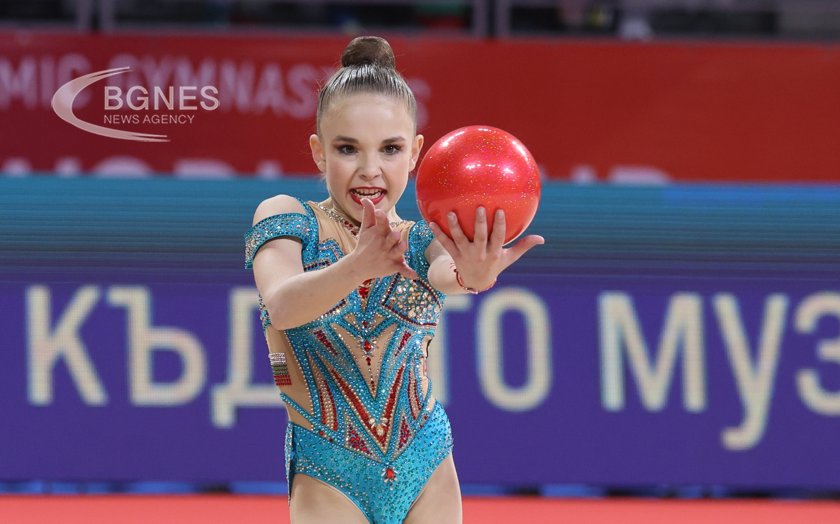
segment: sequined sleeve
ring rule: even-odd
[[[434,239],[434,235],[425,220],[420,220],[413,225],[409,233],[410,261],[410,265],[424,281],[428,279],[429,263],[425,256],[425,252],[429,245]]]
[[[278,238],[289,237],[299,239],[306,246],[310,231],[309,219],[306,215],[299,213],[285,213],[268,217],[260,221],[248,230],[244,236],[245,242],[245,268],[251,268],[257,251],[267,242]]]

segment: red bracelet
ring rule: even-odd
[[[456,265],[452,262],[451,267],[454,271],[456,277],[456,281],[459,286],[469,294],[478,294],[482,292],[488,291],[489,289],[493,288],[496,283],[496,279],[488,286],[483,289],[477,289],[466,286],[463,282],[460,274]]]

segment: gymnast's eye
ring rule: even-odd
[[[336,150],[342,155],[351,155],[356,153],[356,149],[354,146],[347,144],[343,144],[345,145],[340,145],[336,146]]]

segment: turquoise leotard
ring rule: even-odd
[[[356,504],[372,524],[401,523],[434,470],[451,453],[452,439],[449,421],[441,405],[431,398],[431,385],[424,390],[424,342],[434,335],[444,298],[428,281],[429,264],[424,253],[433,236],[424,220],[410,225],[406,261],[421,277],[414,282],[396,274],[375,280],[369,288],[354,291],[317,319],[285,332],[308,390],[310,410],[280,391],[287,405],[302,415],[310,427],[288,422],[285,446],[289,494],[295,474],[306,474],[334,486]],[[344,255],[336,239],[319,240],[319,220],[312,206],[302,201],[305,213],[290,213],[271,216],[254,225],[246,234],[246,267],[250,267],[256,252],[268,241],[283,237],[301,241],[304,271],[316,270],[333,264]],[[267,311],[260,300],[263,328],[271,326]],[[278,379],[278,367],[274,368],[277,385],[288,384]]]

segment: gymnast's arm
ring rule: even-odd
[[[329,267],[304,273],[301,255],[302,245],[298,239],[286,237],[273,240],[262,246],[254,257],[253,270],[256,284],[268,312],[272,327],[282,330],[302,325],[313,320],[328,310],[355,289],[363,281],[362,277],[349,257],[345,257]],[[279,195],[261,203],[255,212],[254,224],[267,217],[283,213],[303,213],[301,203],[286,195]]]
[[[417,277],[401,260],[406,247],[398,231],[392,230],[384,213],[376,211],[368,200],[357,247],[335,263],[322,269],[304,272],[301,257],[302,245],[297,239],[281,238],[268,242],[259,249],[253,261],[253,268],[256,284],[268,312],[272,327],[282,330],[304,325],[326,312],[368,279],[400,272],[411,278]],[[278,195],[259,204],[254,217],[254,224],[267,217],[282,213],[298,213],[302,211],[300,202],[286,195]]]

